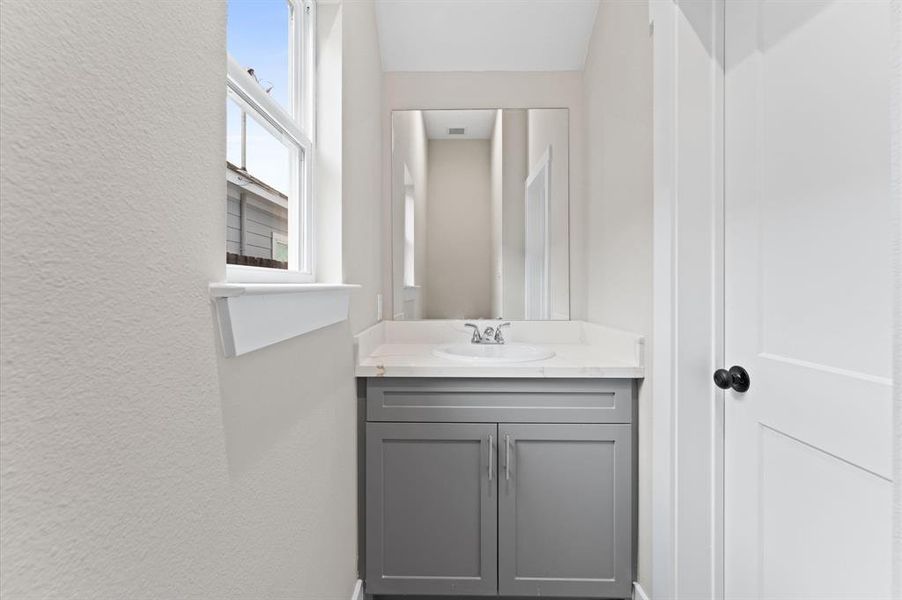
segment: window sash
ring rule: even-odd
[[[239,265],[227,265],[227,277],[229,281],[252,282],[292,281],[297,282],[311,282],[315,280],[314,261],[312,182],[313,172],[314,60],[314,37],[315,1],[288,0],[291,25],[289,63],[291,113],[269,96],[240,63],[231,56],[227,56],[227,94],[243,110],[257,116],[260,124],[291,150],[291,162],[289,200],[289,266],[288,271]]]

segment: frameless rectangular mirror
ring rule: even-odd
[[[492,109],[484,110],[408,110],[392,112],[392,287],[394,320],[503,318],[514,320],[570,319],[569,268],[569,119],[568,109]]]

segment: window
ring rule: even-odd
[[[227,213],[226,258],[229,281],[246,282],[313,282],[312,190],[314,38],[315,3],[311,0],[228,0],[227,143],[226,169],[227,189],[226,209]]]

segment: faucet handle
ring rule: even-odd
[[[502,328],[511,326],[511,322],[505,322],[500,324],[495,328],[494,335],[494,341],[497,343],[504,343],[504,339],[502,333]]]
[[[473,328],[473,334],[471,338],[471,343],[482,343],[483,339],[479,329],[478,325],[471,323],[465,323],[464,326]]]

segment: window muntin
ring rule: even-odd
[[[243,157],[243,120],[245,114],[239,105],[233,100],[227,97],[226,101],[227,107],[227,162],[243,169],[245,161]]]
[[[293,150],[291,144],[287,145],[274,135],[251,114],[246,120],[245,151],[245,161],[244,168],[249,173],[287,196],[292,188],[291,175],[291,167]]]
[[[238,233],[227,228],[227,247],[228,277],[229,281],[313,281],[311,197],[312,187],[312,109],[313,13],[314,3],[297,0],[271,0],[252,2],[245,0],[229,0],[229,46],[227,88],[227,165],[229,225],[235,225],[235,197],[239,198]],[[283,87],[287,94],[280,99],[273,96],[277,82],[263,79],[257,68],[241,63],[232,53],[233,49],[242,52],[246,61],[262,51],[247,48],[268,34],[262,30],[247,34],[247,26],[255,21],[247,15],[256,7],[263,9],[258,23],[266,23],[274,38],[283,24],[288,28],[288,73]],[[270,226],[272,231],[255,230],[252,207],[269,206],[272,214],[281,215],[278,208],[283,207],[288,213]],[[272,4],[287,5],[287,11],[273,8]],[[272,60],[269,64],[281,65],[284,61]]]

